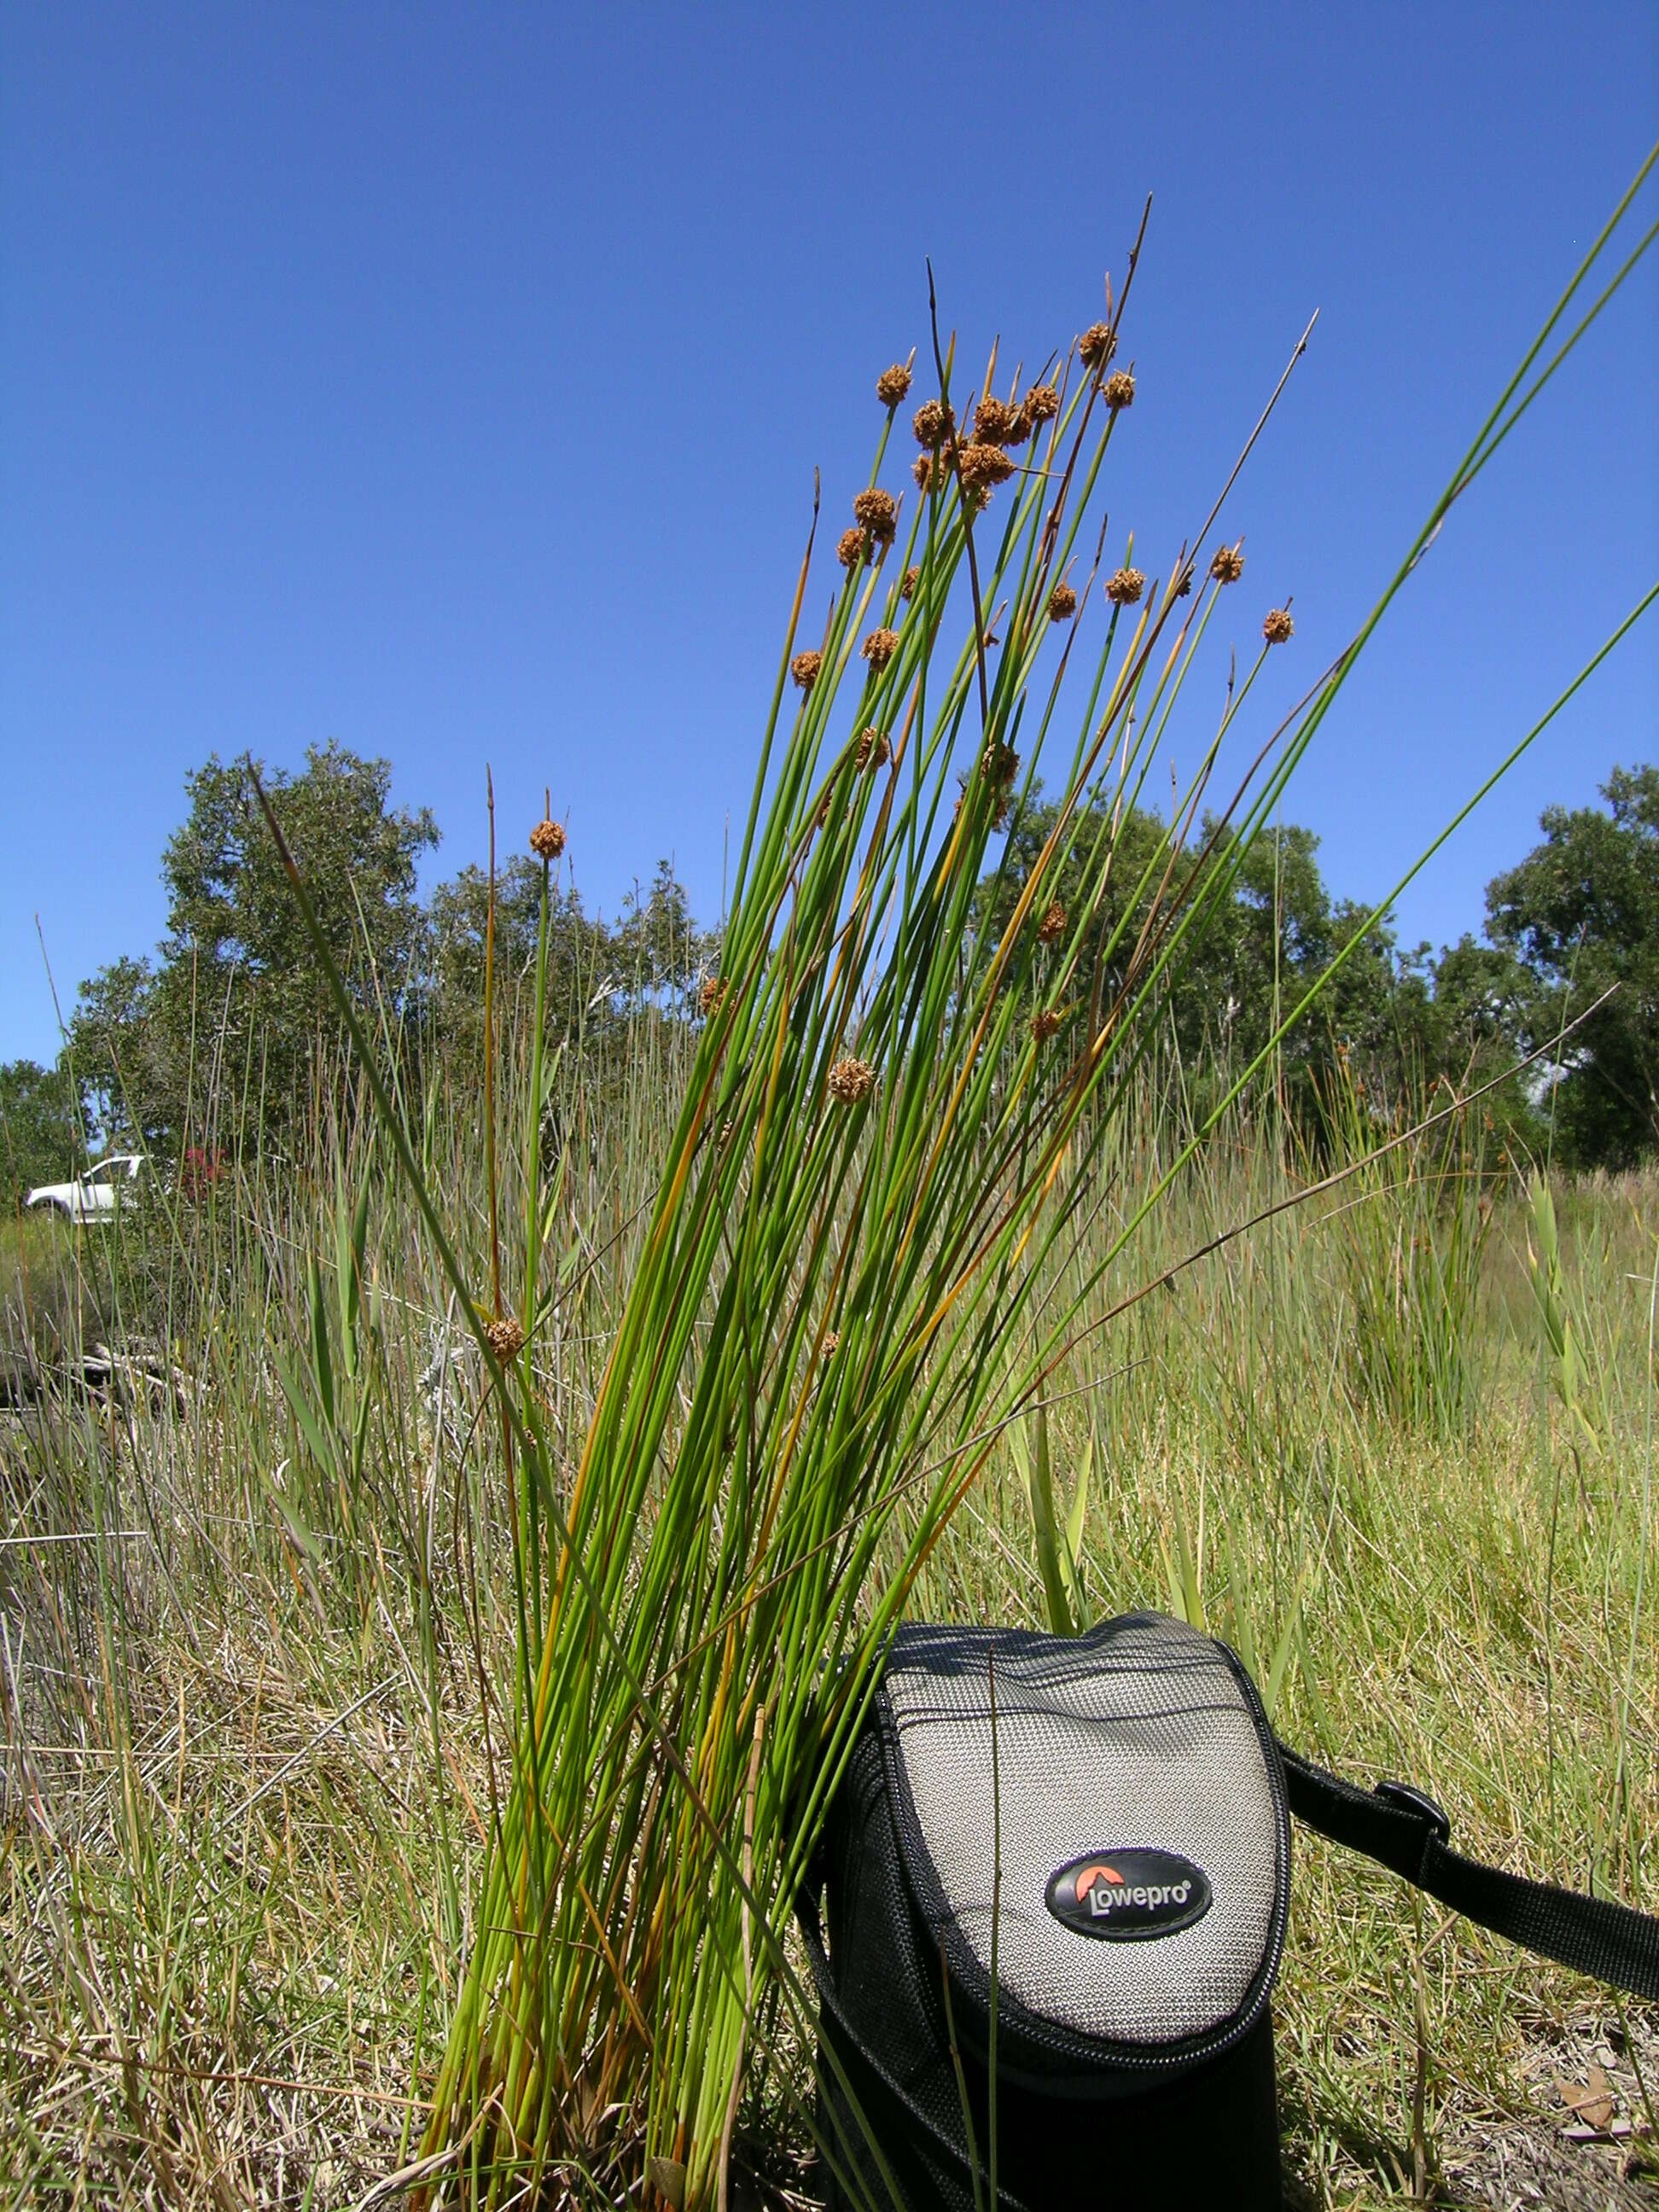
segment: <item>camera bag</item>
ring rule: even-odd
[[[819,2135],[830,2212],[901,2204],[907,2212],[1181,2212],[1218,2204],[1257,2212],[1281,2203],[1271,2003],[1290,1902],[1291,1814],[1373,1857],[1489,1928],[1580,1970],[1659,1999],[1659,1923],[1619,1905],[1512,1876],[1451,1851],[1446,1816],[1430,1797],[1401,1783],[1367,1792],[1325,1772],[1277,1742],[1254,1681],[1228,1647],[1176,1620],[1145,1612],[1106,1621],[1083,1638],[914,1625],[897,1631],[866,1723],[854,1741],[800,1903],[800,1923],[819,1992]]]

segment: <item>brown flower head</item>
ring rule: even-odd
[[[1068,583],[1061,582],[1055,586],[1050,594],[1048,604],[1048,620],[1055,623],[1068,620],[1075,614],[1078,605],[1078,593]]]
[[[484,1323],[483,1334],[496,1361],[503,1364],[515,1358],[523,1349],[526,1340],[524,1331],[516,1320],[510,1317],[503,1317]]]
[[[1013,749],[1000,740],[994,740],[987,747],[981,757],[981,769],[988,780],[995,787],[1005,789],[1013,782],[1020,766],[1020,757]]]
[[[899,642],[898,633],[884,626],[871,632],[864,641],[860,649],[862,655],[871,665],[873,671],[878,673],[884,669],[897,647]]]
[[[954,414],[949,404],[939,399],[932,399],[923,403],[913,417],[913,432],[919,445],[934,450],[946,441],[954,423]]]
[[[869,487],[857,494],[854,504],[855,518],[859,525],[875,542],[885,545],[893,540],[896,525],[896,507],[891,494],[878,487]]]
[[[900,584],[900,595],[902,599],[908,602],[912,600],[920,581],[921,571],[919,567],[912,566],[905,570]]]
[[[1065,934],[1068,919],[1066,911],[1062,904],[1056,901],[1050,904],[1042,919],[1036,933],[1039,943],[1048,945],[1056,942]]]
[[[1176,597],[1182,599],[1190,596],[1193,588],[1194,571],[1192,564],[1188,562],[1184,563],[1176,585]]]
[[[699,988],[698,1000],[700,1012],[705,1018],[712,1018],[718,1011],[725,997],[726,987],[725,980],[714,975],[704,979]]]
[[[532,852],[546,862],[556,861],[566,848],[567,836],[563,825],[550,818],[542,820],[532,830],[528,841]]]
[[[1216,550],[1209,568],[1209,576],[1218,583],[1225,586],[1239,580],[1243,572],[1244,561],[1239,546],[1224,546]]]
[[[1146,580],[1143,572],[1132,567],[1124,567],[1116,571],[1108,580],[1104,587],[1107,597],[1113,605],[1120,606],[1132,605],[1139,602],[1142,596]]]
[[[1000,445],[1007,442],[1013,434],[1020,419],[1018,410],[988,394],[975,408],[972,434],[975,441]]]
[[[905,364],[895,363],[881,374],[877,380],[876,391],[879,403],[890,409],[895,408],[904,400],[910,387],[912,379],[911,369]]]
[[[1134,377],[1128,371],[1117,371],[1106,379],[1102,387],[1103,396],[1109,408],[1115,412],[1128,408],[1133,403],[1136,388]]]
[[[1030,1018],[1030,1031],[1035,1042],[1041,1045],[1060,1030],[1062,1018],[1058,1012],[1049,1007],[1037,1011]]]
[[[861,732],[854,759],[856,770],[872,769],[884,765],[890,757],[890,744],[886,734],[872,726]]]
[[[958,469],[963,489],[972,494],[1004,482],[1014,473],[1015,464],[1000,445],[975,441],[958,449]]]
[[[838,1333],[833,1330],[824,1332],[820,1346],[820,1355],[824,1360],[830,1358],[839,1348],[840,1338]]]
[[[1060,396],[1057,387],[1051,384],[1042,383],[1031,386],[1025,395],[1022,405],[1022,413],[1032,426],[1051,420],[1057,416],[1060,407]]]
[[[1079,341],[1079,352],[1085,363],[1091,368],[1102,368],[1115,350],[1116,343],[1109,325],[1103,322],[1097,322],[1085,331]]]
[[[860,560],[864,542],[864,533],[854,526],[843,532],[839,539],[836,549],[836,557],[842,566],[850,569],[855,566]]]
[[[791,662],[791,674],[797,686],[804,691],[810,691],[817,679],[822,667],[822,653],[817,650],[808,650],[797,654]]]
[[[936,453],[924,453],[918,456],[912,466],[912,474],[920,489],[925,493],[945,489],[948,480],[948,470],[944,455]]]
[[[1289,641],[1293,633],[1293,623],[1288,609],[1278,608],[1270,611],[1263,621],[1262,634],[1266,643],[1270,646],[1275,646]]]
[[[876,1086],[876,1071],[869,1063],[855,1056],[848,1055],[837,1060],[828,1072],[827,1086],[830,1097],[842,1104],[856,1104],[868,1097]]]

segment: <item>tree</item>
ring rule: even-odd
[[[0,1199],[9,1212],[15,1209],[29,1188],[41,1182],[64,1181],[81,1171],[86,1158],[72,1081],[62,1066],[47,1067],[27,1058],[0,1065]]]
[[[1182,947],[1170,955],[1180,974],[1166,1000],[1171,1039],[1189,1065],[1219,1057],[1237,1069],[1255,1057],[1364,920],[1364,908],[1332,901],[1317,865],[1317,837],[1294,824],[1269,832],[1243,851],[1232,828],[1207,817],[1178,850],[1167,824],[1149,811],[1131,808],[1113,829],[1104,808],[1084,816],[1069,854],[1046,890],[1038,915],[1056,902],[1072,921],[1088,854],[1097,837],[1114,836],[1114,861],[1077,981],[1079,996],[1097,997],[1103,1016],[1119,1003],[1131,1007],[1155,960],[1184,928]],[[1355,1047],[1397,1054],[1395,998],[1398,972],[1392,933],[1381,923],[1370,927],[1334,979],[1322,1006],[1285,1041],[1284,1063],[1296,1074],[1328,1059],[1334,1036]],[[986,883],[976,927],[1000,930],[1053,826],[1054,811],[1038,805],[1014,825],[1003,867]],[[1039,981],[1042,956],[1034,934],[1021,952],[1017,981]]]
[[[434,890],[428,920],[427,999],[422,1018],[423,1041],[441,1052],[475,1051],[481,1047],[489,887],[486,871],[472,864]],[[579,895],[552,884],[550,899],[547,1002],[550,1032],[556,1036],[570,1036],[592,1012],[589,1003],[607,974],[608,939],[602,925],[586,917]],[[506,1010],[518,1002],[527,1007],[535,986],[543,877],[542,864],[521,854],[511,861],[496,881],[495,961],[497,1003]]]
[[[148,1149],[165,1142],[187,1087],[187,1075],[157,1022],[157,978],[149,960],[124,956],[82,984],[64,1057],[81,1095],[87,1121],[107,1146]]]
[[[1524,972],[1528,985],[1518,1017],[1527,1048],[1547,1048],[1576,1017],[1589,1014],[1563,1045],[1553,1099],[1559,1156],[1572,1165],[1623,1168],[1650,1155],[1659,1144],[1659,769],[1615,769],[1601,791],[1608,810],[1551,807],[1540,817],[1545,841],[1486,889],[1487,935]]]
[[[609,936],[614,981],[625,1011],[652,1006],[665,1012],[686,1012],[701,972],[709,962],[713,942],[699,932],[690,912],[689,897],[666,859],[659,859],[648,890],[642,895],[638,884],[625,901],[621,923]]]
[[[185,780],[191,811],[163,854],[169,926],[156,963],[119,961],[83,986],[70,1036],[76,1075],[94,1088],[110,1128],[130,1128],[149,1143],[178,1145],[196,1132],[233,1144],[248,1131],[280,1127],[301,1104],[311,1080],[338,1044],[338,1022],[325,975],[252,788],[258,773],[302,876],[331,955],[365,1019],[394,1048],[421,962],[425,921],[416,896],[416,860],[439,840],[432,814],[390,807],[391,765],[332,744],[308,750],[298,776],[212,757]]]

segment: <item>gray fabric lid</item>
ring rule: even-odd
[[[1001,1870],[997,1953],[998,1989],[1031,2017],[1094,2040],[1148,2046],[1182,2042],[1224,2028],[1265,2000],[1282,1944],[1288,1881],[1288,1820],[1257,1708],[1225,1650],[1180,1622],[1145,1613],[1109,1622],[1081,1638],[910,1627],[899,1631],[884,1679],[881,1717],[897,1781],[902,1844],[915,1890],[939,1933],[990,1974],[994,1850],[990,1666],[994,1656]]]

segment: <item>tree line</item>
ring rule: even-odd
[[[1193,1073],[1249,1065],[1316,982],[1327,987],[1273,1057],[1273,1079],[1316,1117],[1322,1078],[1340,1059],[1361,1066],[1379,1096],[1420,1096],[1442,1076],[1460,1090],[1489,1085],[1488,1107],[1522,1145],[1579,1168],[1627,1168],[1659,1150],[1659,769],[1614,769],[1595,807],[1546,810],[1540,843],[1486,886],[1485,931],[1439,951],[1401,945],[1389,920],[1329,890],[1310,830],[1287,825],[1243,850],[1227,824],[1205,820],[1175,853],[1167,823],[1133,808],[1117,820],[1106,907],[1094,916],[1079,988],[1110,1006],[1129,947],[1172,879],[1203,909],[1192,959],[1161,1040]],[[186,815],[162,855],[167,932],[153,956],[119,957],[82,984],[58,1061],[0,1066],[0,1181],[11,1204],[32,1183],[73,1173],[91,1148],[141,1148],[173,1159],[280,1143],[343,1066],[340,1027],[325,973],[252,793],[248,764],[210,758],[185,779]],[[258,770],[339,973],[380,1048],[414,1074],[475,1064],[481,1052],[489,877],[473,865],[420,898],[417,866],[441,834],[430,811],[392,805],[390,764],[332,744],[310,750],[298,774]],[[611,923],[586,912],[576,890],[556,880],[550,903],[548,1003],[558,1032],[603,1052],[638,1018],[696,1020],[699,986],[718,963],[719,933],[698,927],[684,888],[665,860]],[[495,886],[495,962],[505,1005],[535,972],[543,865],[524,852],[502,866]],[[976,927],[998,927],[1054,822],[1038,798],[1014,821],[1002,865],[983,886]],[[1074,852],[1107,825],[1103,813],[1079,824]]]

